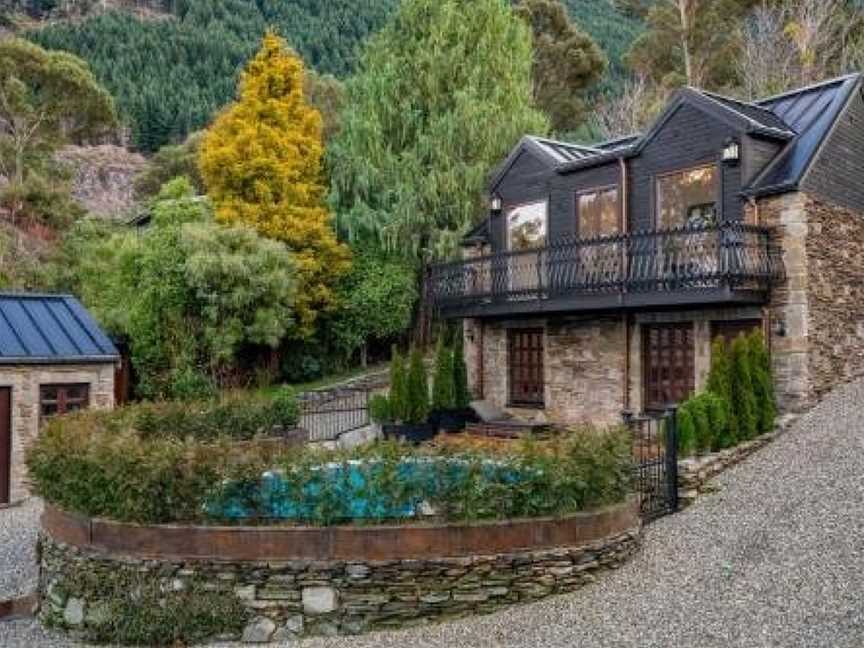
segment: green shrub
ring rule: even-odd
[[[736,421],[737,441],[744,441],[752,438],[758,434],[757,401],[752,376],[752,371],[747,341],[743,336],[739,336],[732,344],[731,349],[731,385],[732,389],[731,408]]]
[[[727,424],[724,435],[725,442],[733,446],[738,436],[738,421],[732,408],[733,401],[732,388],[732,365],[728,347],[724,340],[718,336],[712,344],[711,357],[711,365],[707,382],[706,389],[720,397],[727,406],[726,418]]]
[[[444,343],[442,335],[437,346],[435,372],[433,379],[432,400],[432,409],[437,411],[452,410],[455,406],[455,392],[453,362],[453,353]]]
[[[710,391],[707,391],[702,394],[705,403],[705,407],[711,429],[710,450],[715,451],[727,447],[732,444],[728,433],[729,427],[729,405],[722,397]]]
[[[468,408],[472,399],[468,384],[467,369],[464,357],[464,348],[463,335],[461,331],[457,331],[454,337],[453,354],[453,365],[454,399],[456,409],[463,410]]]
[[[379,424],[391,423],[393,419],[390,401],[383,395],[376,395],[369,399],[369,414],[372,421]]]
[[[310,507],[300,516],[303,521],[322,525],[352,520],[344,494],[358,488],[363,492],[376,492],[388,504],[428,501],[442,520],[462,520],[566,514],[623,500],[629,489],[632,460],[628,434],[623,430],[571,432],[540,443],[529,440],[500,449],[457,449],[433,446],[415,447],[388,441],[348,451],[324,451],[313,448],[278,448],[253,441],[232,444],[225,435],[207,442],[170,435],[143,435],[134,427],[141,414],[124,409],[109,413],[87,412],[50,421],[29,452],[28,464],[36,492],[47,501],[69,511],[126,522],[150,524],[183,522],[210,523],[242,523],[246,520],[216,518],[205,506],[233,488],[243,494],[244,507],[251,511],[266,511],[260,487],[263,472],[278,468],[289,490],[297,495],[316,493]],[[429,466],[429,461],[456,462],[456,472],[443,465],[433,480],[412,480],[405,478],[404,462]],[[360,487],[351,482],[349,469],[328,480],[322,466],[362,465],[368,482]]]
[[[426,371],[421,351],[415,348],[411,350],[407,383],[407,391],[408,395],[405,422],[413,424],[421,424],[426,422],[430,411],[429,390]]]
[[[690,456],[694,453],[696,445],[696,424],[692,409],[692,400],[687,400],[678,409],[676,418],[677,428],[677,448],[679,456],[686,457]]]
[[[295,426],[299,420],[300,411],[296,393],[291,387],[283,386],[274,393],[271,399],[270,414],[272,418],[273,425],[281,426],[286,428]]]
[[[714,433],[708,411],[709,406],[705,397],[705,392],[692,398],[691,403],[691,415],[693,419],[695,432],[694,443],[694,448],[697,453],[701,454],[710,450]]]
[[[403,358],[394,345],[392,353],[392,357],[390,371],[390,400],[391,414],[395,421],[405,421],[408,417],[408,381],[404,358]]]
[[[757,331],[747,337],[747,350],[749,357],[749,362],[752,373],[752,381],[756,402],[756,411],[757,429],[759,433],[766,433],[773,430],[777,414],[777,410],[773,377],[770,358],[762,333]]]

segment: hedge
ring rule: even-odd
[[[384,496],[430,502],[441,520],[466,520],[566,514],[623,500],[630,489],[631,459],[628,434],[623,430],[571,432],[549,441],[509,443],[503,451],[484,449],[467,451],[431,446],[417,448],[394,442],[382,442],[349,451],[283,447],[252,441],[238,444],[226,435],[202,440],[176,434],[141,434],[127,424],[135,418],[122,410],[113,415],[86,413],[54,419],[43,431],[29,454],[28,463],[36,492],[47,501],[69,511],[126,522],[149,523],[234,523],[243,521],[211,518],[204,507],[229,485],[247,485],[254,493],[267,471],[278,470],[301,497],[305,485],[320,478],[322,466],[356,461],[376,466],[374,487]],[[400,468],[405,462],[456,458],[465,469],[432,492],[423,492],[423,486],[400,479]],[[316,502],[304,522],[319,524],[346,523],[334,483],[316,485]],[[488,465],[507,466],[506,472],[519,475],[519,479],[488,479]]]

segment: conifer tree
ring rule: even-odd
[[[416,348],[411,351],[408,373],[408,408],[406,419],[408,423],[419,424],[425,423],[428,418],[430,409],[428,381],[421,351]]]
[[[395,421],[405,421],[407,417],[408,388],[405,362],[398,350],[394,345],[392,353],[392,357],[390,371],[390,390],[389,395],[390,413]]]
[[[308,104],[304,96],[304,71],[302,61],[275,35],[269,32],[263,39],[262,47],[241,76],[238,100],[221,113],[204,137],[199,160],[202,179],[216,209],[217,217],[221,222],[251,226],[265,236],[285,242],[294,255],[301,283],[296,306],[299,320],[296,336],[311,335],[318,314],[335,306],[334,284],[350,267],[349,251],[336,240],[324,202],[325,186],[322,170],[322,122],[320,114]]]
[[[732,409],[737,420],[738,431],[739,435],[738,441],[747,440],[756,435],[758,428],[757,398],[754,388],[748,343],[745,337],[739,336],[733,342],[731,346],[731,365]]]
[[[726,409],[726,425],[723,430],[723,437],[718,440],[718,446],[723,447],[728,447],[735,444],[739,436],[739,430],[738,419],[733,408],[732,377],[732,366],[728,347],[724,340],[718,336],[712,344],[711,357],[711,366],[706,386],[707,390],[717,395],[722,401]]]
[[[453,364],[453,354],[451,350],[444,342],[443,334],[438,343],[436,355],[436,363],[432,394],[432,409],[438,411],[454,409],[455,405],[455,390]]]
[[[749,361],[752,372],[752,380],[757,406],[757,427],[760,434],[772,431],[777,413],[774,390],[773,379],[769,354],[762,333],[757,331],[747,337]]]
[[[463,335],[461,331],[457,331],[454,340],[453,353],[454,399],[456,409],[463,410],[469,407],[471,399],[471,395],[468,384],[467,369],[464,356],[464,346]]]

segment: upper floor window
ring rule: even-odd
[[[718,180],[716,165],[708,165],[658,176],[656,181],[657,189],[657,226],[662,229],[685,226],[698,226],[714,223],[716,219],[718,190]]]
[[[506,213],[508,250],[516,251],[542,247],[546,242],[547,220],[547,201],[543,200],[516,206],[509,209]]]
[[[609,187],[585,192],[578,194],[578,201],[577,210],[579,238],[589,238],[612,235],[619,232],[619,204],[617,187]]]

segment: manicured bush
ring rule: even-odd
[[[467,369],[464,357],[464,349],[463,334],[458,330],[454,338],[453,353],[453,371],[455,407],[461,411],[469,407],[471,400],[471,395],[468,384]]]
[[[452,410],[455,406],[455,390],[453,364],[453,353],[444,343],[443,334],[437,346],[435,372],[433,379],[432,400],[432,409],[436,411]]]
[[[715,451],[727,447],[730,443],[730,439],[728,434],[729,420],[729,405],[722,397],[710,391],[706,391],[703,395],[710,427],[711,431],[710,444],[709,450]]]
[[[713,431],[708,411],[708,406],[704,392],[691,399],[691,413],[693,420],[695,432],[694,443],[694,449],[696,453],[701,454],[709,451],[712,443]]]
[[[747,337],[747,349],[751,371],[752,382],[756,400],[756,412],[757,428],[759,433],[766,433],[773,430],[777,413],[773,376],[770,358],[762,333],[757,331]]]
[[[746,339],[742,336],[738,336],[731,345],[731,392],[731,408],[737,424],[737,441],[749,440],[758,434],[757,401],[752,375],[751,360]]]
[[[677,448],[679,456],[684,457],[690,456],[694,453],[696,445],[696,424],[692,409],[692,400],[687,400],[679,408],[676,416],[677,430]]]
[[[728,347],[724,340],[718,336],[712,344],[711,357],[711,366],[706,386],[707,390],[719,396],[727,406],[726,418],[727,422],[724,432],[722,443],[724,447],[734,445],[738,436],[738,421],[732,409],[732,365]]]
[[[404,358],[403,358],[394,345],[392,353],[392,357],[390,371],[390,394],[389,398],[390,402],[391,414],[395,421],[403,421],[407,420],[408,414],[408,382]]]
[[[370,418],[373,422],[380,424],[391,423],[393,419],[391,408],[391,403],[387,397],[379,394],[370,398],[368,407]]]
[[[411,350],[407,383],[407,394],[408,394],[406,415],[403,421],[413,424],[421,424],[427,421],[430,411],[429,390],[426,369],[420,349]]]
[[[529,440],[496,448],[458,449],[446,446],[415,446],[387,441],[348,451],[325,451],[313,448],[275,447],[254,440],[238,444],[223,436],[206,442],[176,435],[142,435],[135,427],[136,415],[126,410],[108,413],[86,412],[50,421],[29,453],[28,464],[36,492],[49,502],[69,511],[126,522],[147,523],[244,523],[251,519],[265,520],[274,496],[264,489],[265,473],[281,475],[289,494],[302,505],[295,521],[322,524],[352,521],[356,513],[348,506],[355,496],[373,494],[384,506],[364,516],[364,523],[406,517],[405,504],[429,503],[440,520],[464,520],[566,514],[623,500],[630,487],[632,460],[628,434],[624,430],[570,432],[543,442]],[[366,484],[353,483],[349,469],[333,474],[332,466],[360,466]],[[407,479],[406,466],[432,466],[428,479]],[[242,519],[228,513],[226,498],[238,503],[246,513]],[[384,518],[380,511],[395,511]]]

